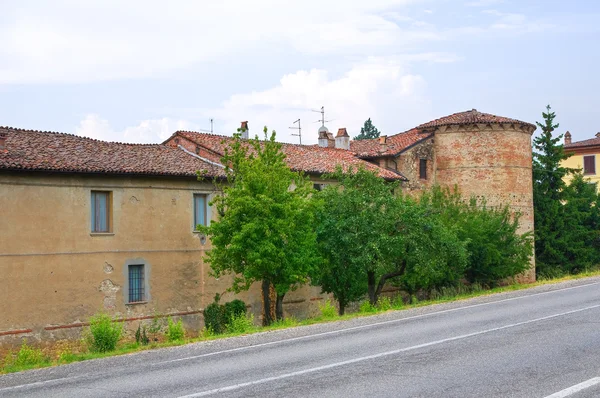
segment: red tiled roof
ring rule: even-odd
[[[475,109],[471,109],[473,110],[452,114],[417,126],[417,129],[421,130],[425,130],[448,125],[479,124],[487,124],[491,123],[495,124],[506,123],[513,123],[535,127],[533,124],[513,119],[480,112]]]
[[[282,150],[286,155],[286,161],[290,168],[295,171],[302,171],[306,173],[317,174],[330,173],[335,171],[337,165],[341,165],[344,169],[350,166],[357,167],[361,164],[368,169],[377,172],[380,177],[390,180],[407,180],[404,176],[398,172],[383,168],[358,158],[357,158],[353,152],[341,149],[331,148],[323,148],[316,145],[301,145],[282,143]],[[172,141],[178,136],[183,137],[215,154],[209,159],[213,161],[219,161],[222,155],[232,139],[232,137],[222,136],[212,134],[184,131],[178,131],[171,136],[165,143]]]
[[[385,144],[380,143],[380,138],[360,140],[354,140],[350,142],[350,150],[355,153],[360,158],[371,158],[383,156],[392,156],[397,154],[410,147],[418,142],[431,137],[434,134],[421,132],[415,128],[414,128],[405,132],[390,136],[386,138]]]
[[[571,144],[565,144],[564,147],[565,149],[578,148],[596,146],[600,146],[600,137],[595,137],[593,138],[576,142],[572,142]]]
[[[46,171],[89,173],[124,174],[183,176],[195,177],[197,171],[204,171],[207,177],[225,177],[223,168],[212,164],[179,149],[157,144],[151,145],[129,144],[102,141],[63,133],[46,132],[0,127],[0,132],[7,133],[5,150],[0,150],[0,170]]]

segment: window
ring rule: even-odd
[[[207,225],[207,195],[201,194],[194,194],[193,201],[194,199],[194,228],[195,230],[197,225]]]
[[[313,189],[315,189],[317,191],[322,191],[324,189],[325,185],[325,184],[314,183],[313,185]]]
[[[111,192],[101,191],[91,191],[91,231],[95,233],[106,233],[110,232],[111,225],[110,220]]]
[[[419,173],[420,179],[427,179],[427,160],[425,159],[420,159],[419,166]]]
[[[144,264],[131,264],[128,266],[129,292],[129,303],[142,302],[146,300],[145,291],[145,285]]]
[[[595,155],[591,155],[589,156],[583,156],[584,164],[584,174],[596,174],[595,163]]]

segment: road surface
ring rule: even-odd
[[[593,278],[521,291],[405,311],[391,312],[378,316],[304,327],[90,361],[52,368],[0,376],[0,397],[352,397],[510,397],[571,398],[600,397],[600,278]]]

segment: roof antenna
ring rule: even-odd
[[[321,110],[313,110],[311,109],[312,112],[316,112],[321,113],[321,119],[315,121],[315,123],[320,122],[322,123],[322,127],[325,127],[325,123],[328,122],[335,120],[336,119],[329,120],[325,120],[325,113],[324,106],[323,106],[319,109]]]
[[[301,126],[301,124],[300,119],[298,119],[292,123],[294,124],[298,123],[298,127],[289,127],[289,129],[299,130],[297,134],[290,134],[293,136],[298,136],[299,138],[300,145],[302,145]]]
[[[214,119],[212,118],[210,118],[210,130],[204,129],[197,129],[198,131],[208,133],[209,131],[212,135],[213,133],[213,127]]]

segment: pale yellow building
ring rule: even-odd
[[[595,184],[598,190],[600,179],[600,133],[597,133],[595,137],[587,140],[572,142],[572,138],[570,132],[565,133],[564,149],[565,153],[572,155],[561,163],[562,166],[575,169],[581,169],[585,178],[591,183]],[[571,180],[572,176],[567,176],[565,179],[567,183]]]

